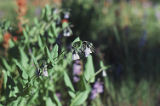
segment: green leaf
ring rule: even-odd
[[[62,106],[62,105],[57,96],[55,95],[57,94],[54,94],[54,98],[58,106]]]
[[[15,44],[14,43],[12,40],[9,40],[9,47],[12,48],[13,48]]]
[[[74,92],[72,91],[68,91],[69,95],[73,98],[76,96]]]
[[[28,105],[33,102],[35,101],[38,96],[38,90],[36,91],[36,88],[34,92],[36,92],[32,94],[32,96],[30,96],[27,102],[27,106]]]
[[[78,89],[82,91],[89,90],[91,89],[90,84],[86,82],[88,81],[85,80],[85,76],[81,76],[81,79],[78,83]]]
[[[44,48],[41,38],[39,34],[38,39],[38,44],[41,50],[43,50],[43,46]]]
[[[29,42],[28,41],[28,36],[26,30],[26,29],[23,30],[23,34],[25,38],[24,44],[25,43]]]
[[[37,18],[34,18],[34,21],[35,25],[38,25],[39,23]]]
[[[45,16],[45,8],[43,8],[41,14],[41,15],[42,20]]]
[[[47,98],[46,102],[46,106],[56,106],[56,104],[52,102],[51,98]]]
[[[67,87],[71,89],[70,90],[71,92],[75,92],[74,88],[68,75],[65,71],[64,73],[64,81]],[[72,97],[75,95],[72,95],[74,94],[70,95]],[[70,94],[70,93],[69,92],[69,94]]]
[[[56,44],[53,48],[51,52],[51,56],[53,60],[54,59],[58,57],[58,45]]]
[[[18,105],[21,106],[27,105],[26,104],[26,99],[22,97],[21,98]]]
[[[50,5],[46,5],[45,10],[45,17],[46,21],[49,21],[49,17],[51,14],[51,10],[49,6]]]
[[[101,68],[105,67],[103,61],[100,61],[100,64]]]
[[[23,77],[21,78],[28,79],[28,76],[23,66],[15,59],[12,61],[14,61],[16,65],[20,68],[19,74]]]
[[[85,70],[84,75],[86,80],[92,83],[93,82],[95,81],[95,75],[94,77],[95,73],[93,62],[92,57],[90,54],[87,59],[87,62],[85,66]]]
[[[7,71],[11,71],[11,68],[7,62],[3,57],[2,60],[2,61],[4,65],[7,70]]]
[[[19,47],[21,58],[21,63],[26,70],[28,67],[28,62],[29,60],[25,52],[24,53],[24,49],[21,47]]]
[[[3,82],[4,86],[4,88],[6,88],[8,77],[7,76],[7,72],[3,70],[2,73],[3,71],[4,78]]]
[[[120,37],[118,31],[116,27],[113,27],[113,30],[115,34],[115,37],[118,43],[120,43]]]
[[[35,67],[40,69],[39,65],[37,61],[37,60],[32,53],[30,54],[32,58],[34,63],[34,64],[37,66]]]
[[[56,28],[56,24],[54,23],[51,24],[52,31],[55,37],[58,37],[58,34]]]
[[[50,52],[47,46],[46,49],[48,57],[54,67],[54,62]]]
[[[77,94],[75,98],[74,97],[71,103],[71,106],[78,106],[84,103],[88,97],[89,93],[89,91],[87,90],[82,92],[81,92]]]
[[[73,46],[75,42],[80,42],[81,41],[79,37],[78,37],[72,42],[72,46]]]
[[[64,22],[62,25],[63,30],[64,29],[69,26],[68,22]]]

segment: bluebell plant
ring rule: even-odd
[[[10,44],[13,44],[8,49],[8,56],[0,58],[2,65],[0,65],[4,78],[3,86],[0,100],[0,104],[9,106],[18,105],[28,106],[32,105],[36,105],[59,106],[66,105],[75,106],[80,105],[87,101],[91,92],[92,88],[91,84],[95,82],[96,75],[103,71],[104,72],[107,67],[102,65],[101,69],[95,72],[94,67],[92,56],[91,54],[95,51],[92,43],[86,41],[82,41],[78,36],[70,45],[71,49],[68,49],[65,43],[67,38],[68,40],[73,34],[69,23],[70,13],[64,10],[51,8],[50,6],[46,6],[42,11],[40,19],[35,18],[34,22],[31,26],[26,24],[23,27],[23,33],[18,37],[18,41],[14,43],[13,39],[9,39]],[[6,29],[1,32],[0,37],[5,32],[9,32],[12,34],[9,29],[13,26],[11,25],[5,25]],[[70,68],[73,62],[73,80],[72,80]],[[80,86],[77,90],[75,85],[72,84],[77,81]],[[84,68],[78,63],[85,61]],[[101,93],[100,88],[96,93]],[[13,55],[9,53],[10,50],[12,50]],[[94,86],[94,89],[98,89],[98,88]],[[83,69],[84,72],[82,72],[82,67]]]

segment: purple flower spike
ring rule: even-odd
[[[74,82],[77,82],[81,79],[77,76],[74,76],[73,79]]]
[[[103,93],[103,83],[99,81],[96,81],[91,92],[91,97],[90,97],[92,100],[96,98],[99,93]]]
[[[73,75],[81,75],[81,65],[74,64],[73,67]]]
[[[97,93],[96,89],[93,89],[91,92],[91,97],[90,97],[92,100],[96,98],[97,97]]]
[[[78,60],[77,59],[73,65],[73,80],[74,82],[78,82],[80,80],[80,76],[82,73],[82,69],[81,71],[82,68],[80,64],[80,61]]]
[[[94,89],[96,89],[98,93],[102,93],[103,91],[103,86],[102,82],[97,81],[94,85]]]

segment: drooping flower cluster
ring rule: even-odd
[[[99,81],[96,81],[91,92],[91,97],[90,97],[92,100],[96,98],[98,95],[98,94],[103,93],[103,83]]]
[[[88,57],[92,52],[90,48],[88,47],[86,47],[85,52],[85,56]]]
[[[69,24],[68,21],[70,17],[70,13],[68,12],[64,12],[64,17],[62,21],[62,25],[65,24]],[[70,27],[66,27],[63,32],[63,36],[68,37],[70,37],[72,35],[72,31],[71,31]]]
[[[80,57],[77,52],[74,51],[73,55],[72,53],[72,58],[73,60],[77,60],[81,58]]]
[[[81,58],[80,57],[79,55],[84,54],[86,58],[87,57],[93,52],[93,47],[92,43],[91,43],[87,41],[83,41],[81,45],[81,42],[77,42],[80,43],[78,45],[80,46],[71,47],[73,48],[72,57],[73,60],[77,60]]]
[[[72,33],[71,29],[67,27],[63,32],[63,35],[66,37],[68,37],[72,35]]]
[[[43,65],[42,70],[38,68],[36,71],[36,75],[38,76],[42,76],[40,75],[47,77],[48,77],[47,65],[45,65],[47,64]]]
[[[74,82],[78,82],[80,80],[79,76],[80,77],[81,74],[82,76],[82,68],[81,61],[80,60],[76,60],[74,64],[73,65],[73,80]]]

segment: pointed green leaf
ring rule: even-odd
[[[2,73],[3,71],[4,78],[3,82],[4,86],[4,88],[6,88],[8,77],[6,76],[8,76],[6,71],[3,70]]]
[[[28,68],[27,65],[28,67],[28,62],[29,60],[26,54],[27,53],[25,53],[23,48],[19,47],[21,58],[21,66],[22,64],[24,68],[27,69]]]
[[[77,37],[72,43],[72,47],[74,43],[77,42],[81,41],[79,37]]]
[[[25,28],[23,31],[24,38],[25,36],[25,41],[23,42],[27,43],[28,41],[28,36]]]
[[[78,106],[84,103],[88,97],[89,93],[89,91],[87,90],[82,92],[81,92],[77,94],[75,98],[74,97],[71,103],[71,106]]]
[[[87,62],[85,66],[85,70],[84,75],[86,80],[90,82],[94,82],[95,80],[95,75],[94,77],[95,74],[93,62],[92,57],[90,54],[87,59]]]
[[[38,44],[41,49],[42,51],[43,49],[43,45],[40,35],[38,37]]]
[[[52,102],[51,98],[47,98],[46,102],[46,106],[56,106],[56,104]]]
[[[54,98],[57,103],[58,106],[62,106],[62,105],[57,96],[55,95],[57,94],[54,94]]]
[[[54,66],[54,62],[50,52],[47,46],[46,48],[47,54],[49,59],[53,66]]]
[[[58,45],[56,44],[53,48],[51,52],[51,56],[53,60],[54,59],[58,57]]]
[[[7,71],[11,71],[11,68],[7,62],[3,57],[2,60],[2,61],[4,65],[7,70]]]
[[[39,65],[37,61],[37,60],[32,53],[30,54],[32,58],[34,63],[34,64],[37,66],[35,67],[40,69]]]
[[[74,88],[68,75],[65,71],[64,74],[64,81],[67,87],[70,88],[70,91],[68,92],[75,92]],[[73,94],[75,93],[71,94],[73,95],[69,95],[72,97],[75,96]],[[69,94],[70,94],[71,93],[69,93]]]
[[[28,79],[28,76],[23,66],[15,59],[12,61],[14,61],[16,65],[20,68],[19,74],[23,77],[21,78]]]

